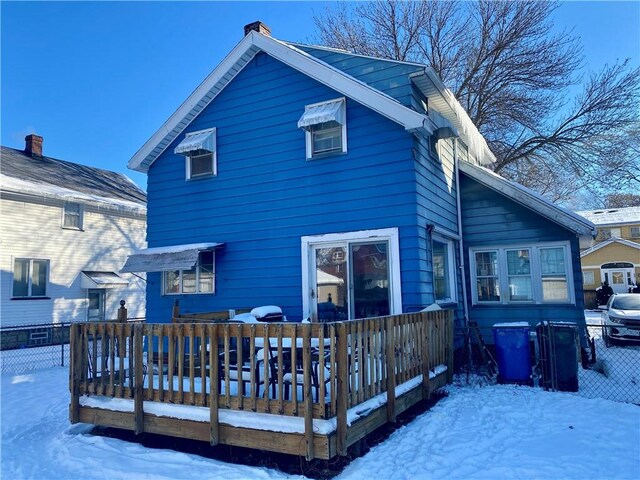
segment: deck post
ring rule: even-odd
[[[218,410],[219,406],[219,370],[218,331],[218,326],[211,324],[208,326],[209,334],[209,374],[210,392],[209,396],[210,418],[210,445],[214,446],[219,443],[219,414]],[[206,390],[203,388],[204,394],[206,394]]]
[[[79,341],[79,325],[73,322],[70,326],[70,384],[71,390],[70,413],[70,422],[74,424],[79,422],[79,355],[78,349]]]
[[[123,323],[127,322],[128,315],[127,308],[125,308],[125,300],[121,300],[120,303],[120,307],[117,312],[117,321]]]
[[[134,349],[133,353],[134,373],[134,410],[135,426],[134,431],[137,436],[144,431],[143,392],[143,324],[138,323],[134,325],[133,336],[134,334]]]
[[[447,310],[447,322],[448,322],[446,331],[447,331],[446,339],[447,357],[447,383],[451,384],[453,380],[454,366],[454,310]]]
[[[387,380],[386,384],[387,390],[387,421],[391,423],[396,423],[395,402],[396,373],[395,358],[395,350],[394,346],[395,342],[394,327],[395,318],[392,316],[386,317],[385,326],[385,339],[386,361],[386,366]]]
[[[304,393],[304,405],[305,411],[304,415],[306,454],[306,460],[313,460],[314,456],[313,427],[313,400],[311,382],[312,373],[310,340],[311,324],[302,324],[303,344],[303,365],[304,379],[303,383]],[[265,383],[265,388],[269,387]]]
[[[430,399],[431,395],[430,376],[429,346],[431,339],[430,340],[429,330],[430,318],[428,312],[423,312],[421,315],[421,331],[422,335],[421,342],[422,372],[423,378],[422,387],[424,399]]]
[[[337,325],[336,334],[337,332],[337,361],[338,371],[336,399],[337,403],[337,431],[337,446],[338,454],[342,456],[347,456],[347,413],[349,389],[348,368],[348,341],[346,325],[343,321]]]

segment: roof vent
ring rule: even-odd
[[[30,134],[25,137],[25,153],[32,157],[42,157],[42,151],[43,137],[34,134]]]
[[[262,34],[267,36],[271,36],[271,29],[265,24],[260,21],[255,21],[255,22],[248,24],[244,26],[244,34],[245,36],[251,32],[251,31],[255,31]]]

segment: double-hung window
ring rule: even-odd
[[[174,153],[185,156],[185,175],[187,180],[204,178],[218,175],[217,174],[216,135],[216,127],[204,130],[198,131],[186,134],[184,140],[174,149]]]
[[[62,228],[68,229],[72,229],[81,230],[83,226],[83,209],[81,204],[72,202],[65,202],[63,207],[63,211]]]
[[[14,260],[13,279],[13,289],[12,294],[14,298],[41,298],[46,297],[48,274],[48,260],[17,258]]]
[[[346,102],[345,98],[331,100],[305,106],[305,111],[298,121],[298,127],[305,130],[306,150],[306,155],[307,159],[333,154],[347,152],[346,129]]]
[[[507,304],[530,303],[570,303],[574,301],[573,289],[571,288],[570,249],[569,244],[538,244],[525,246],[509,247],[475,248],[470,250],[470,258],[472,277],[472,287],[474,304],[483,304],[500,303]]]
[[[432,252],[433,270],[434,294],[436,302],[441,303],[451,303],[456,301],[456,285],[454,245],[453,241],[439,236],[434,235],[432,239]]]
[[[199,253],[197,264],[192,268],[188,270],[173,270],[164,272],[164,294],[201,294],[214,293],[215,289],[214,277],[215,273],[214,269],[215,259],[213,251],[203,251]]]
[[[640,238],[640,226],[634,226],[630,227],[630,237],[636,239]]]

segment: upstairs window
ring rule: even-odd
[[[632,226],[634,227],[630,227],[630,237],[636,239],[636,238],[640,238],[640,226]]]
[[[306,157],[309,159],[337,153],[346,153],[347,149],[346,140],[346,102],[344,98],[341,98],[315,104],[307,105],[303,114],[298,121],[298,127],[305,130],[306,150]]]
[[[18,258],[14,260],[13,279],[13,291],[12,293],[14,298],[33,298],[46,297],[46,293],[48,276],[48,260]]]
[[[204,178],[218,175],[217,174],[216,141],[216,129],[212,128],[187,134],[182,142],[174,149],[174,153],[185,156],[185,175],[187,180]]]
[[[69,202],[65,202],[63,207],[63,211],[62,228],[68,229],[72,229],[81,230],[83,226],[83,208],[81,204],[77,203]]]
[[[186,270],[173,270],[164,272],[164,294],[168,295],[175,294],[201,294],[214,293],[215,289],[214,277],[215,273],[214,266],[214,251],[203,251],[199,253],[198,262],[192,269]]]

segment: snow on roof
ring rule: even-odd
[[[142,215],[146,215],[146,204],[142,201],[132,201],[83,192],[59,186],[31,181],[23,180],[2,174],[0,174],[0,189],[5,192],[20,193],[42,198],[52,198],[74,202],[93,204],[103,207],[133,212]]]
[[[149,255],[171,253],[176,253],[185,251],[190,250],[205,250],[215,248],[223,244],[220,243],[216,243],[209,242],[205,243],[200,243],[184,244],[161,247],[146,248],[138,250],[133,254],[140,254]]]
[[[636,223],[640,223],[640,206],[633,207],[619,208],[594,210],[588,211],[581,211],[577,213],[586,218],[597,226],[623,224]]]
[[[461,161],[458,166],[463,173],[492,189],[510,198],[516,202],[532,210],[579,235],[595,235],[597,231],[594,224],[574,212],[554,204],[539,194],[515,182],[509,180],[486,168]]]

